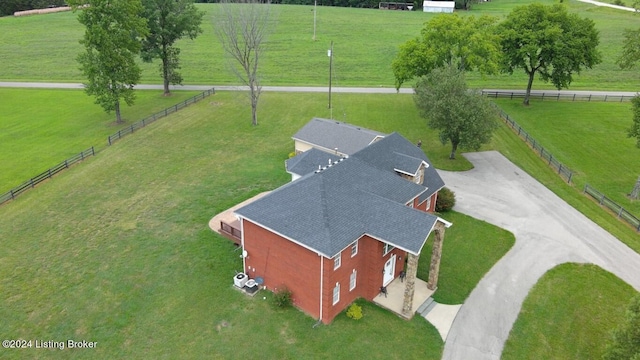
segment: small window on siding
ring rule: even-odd
[[[357,272],[354,268],[353,271],[351,275],[350,276],[350,289],[348,290],[352,291],[354,288],[355,290],[357,279]]]
[[[354,257],[358,252],[358,240],[356,240],[351,246],[351,257]]]
[[[333,290],[333,305],[337,304],[339,302],[340,298],[340,284],[338,283],[336,283],[336,285]]]
[[[394,249],[394,246],[393,246],[389,244],[385,243],[383,251],[383,256],[387,255],[390,251]]]
[[[334,270],[338,269],[341,265],[341,253],[340,253],[334,257]]]

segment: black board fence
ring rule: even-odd
[[[5,193],[0,195],[0,205],[1,205],[28,190],[34,187],[43,181],[50,178],[54,175],[74,164],[96,154],[94,147],[92,147],[66,160],[17,186]],[[109,136],[108,143],[110,145],[115,141],[126,135],[155,121],[215,93],[215,90],[212,88],[190,98],[186,100],[143,119],[120,131],[113,135]]]
[[[90,156],[94,156],[95,152],[94,147],[92,147],[60,163],[23,183],[5,193],[0,195],[0,205],[10,200],[15,199],[15,197],[32,188],[44,181],[51,178],[56,174],[74,164],[81,161]]]
[[[504,111],[494,104],[494,105],[501,119],[522,139],[531,146],[534,151],[540,155],[544,160],[548,162],[548,165],[555,169],[559,175],[567,181],[570,184],[574,173],[565,165],[561,163],[547,150],[518,124],[506,113]]]
[[[215,93],[214,87],[182,102],[147,117],[120,130],[116,133],[108,137],[108,144],[111,145],[116,141],[127,135],[132,133],[136,130],[144,127],[156,121],[157,120],[175,112],[183,108]]]
[[[620,102],[629,101],[636,96],[624,95],[581,93],[539,92],[535,91],[530,94],[530,99],[537,99],[543,101],[547,100],[552,101],[573,101],[571,102],[580,101],[589,102],[593,101],[608,102]],[[524,99],[525,93],[521,91],[499,91],[483,90],[482,94],[490,98]]]
[[[589,195],[603,206],[607,208],[617,215],[618,218],[623,220],[629,224],[636,229],[636,231],[640,232],[640,218],[637,217],[629,212],[621,206],[598,191],[594,188],[587,184],[585,184],[584,193]]]

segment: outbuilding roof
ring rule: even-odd
[[[295,140],[307,143],[328,152],[335,152],[337,148],[338,153],[350,155],[366,147],[376,140],[385,136],[385,134],[379,132],[342,122],[334,120],[318,118],[313,118],[291,138]]]

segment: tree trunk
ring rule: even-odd
[[[455,154],[457,150],[458,144],[458,142],[453,142],[452,140],[452,148],[449,159],[452,160],[456,159],[455,158]]]
[[[258,96],[259,96],[258,91],[260,90],[256,88],[255,82],[250,85],[250,96],[251,100],[252,116],[252,123],[253,127],[258,125],[257,116]]]
[[[121,117],[120,106],[119,100],[116,100],[115,105],[116,122],[118,123],[122,123],[123,122]]]
[[[535,71],[530,71],[532,72],[528,72],[529,77],[526,91],[523,103],[526,107],[527,106],[529,105],[529,101],[532,85],[534,79]]]
[[[169,76],[168,72],[169,62],[169,55],[167,50],[167,46],[163,44],[162,51],[162,58],[161,56],[162,63],[163,69],[162,67],[163,79],[164,91],[163,96],[170,96],[171,94],[169,88]]]

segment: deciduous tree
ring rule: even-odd
[[[632,300],[626,312],[624,323],[619,326],[614,332],[612,341],[607,347],[603,359],[606,360],[640,360],[640,295],[636,295]]]
[[[223,0],[216,15],[214,28],[222,44],[226,54],[231,57],[230,66],[235,75],[249,88],[249,95],[252,112],[252,122],[254,126],[258,124],[257,115],[258,102],[262,89],[258,72],[260,60],[264,52],[266,38],[271,30],[271,10],[269,2],[263,3],[259,0]]]
[[[182,76],[178,71],[180,67],[179,55],[181,49],[175,46],[175,42],[181,38],[186,37],[194,40],[202,31],[200,27],[204,13],[197,9],[192,0],[143,0],[144,16],[148,20],[149,34],[143,39],[141,53],[143,61],[150,62],[156,58],[161,60],[160,67],[160,73],[163,79],[165,97],[170,94],[169,84],[182,84]]]
[[[115,111],[117,122],[122,122],[120,111],[120,103],[123,99],[128,105],[132,105],[135,99],[134,86],[139,80],[141,71],[135,60],[140,51],[141,45],[139,38],[147,34],[146,20],[142,16],[142,6],[140,0],[67,0],[68,4],[74,7],[74,11],[80,11],[78,19],[86,28],[84,37],[80,42],[85,46],[85,52],[80,54],[78,58],[83,73],[87,78],[85,85],[86,93],[95,97],[97,103],[108,113]]]
[[[617,60],[618,65],[623,69],[630,69],[634,67],[640,60],[640,27],[636,30],[625,29],[623,35],[624,33],[623,50],[621,56]]]
[[[431,73],[421,78],[416,85],[414,99],[421,115],[428,120],[428,127],[439,130],[439,137],[443,145],[451,141],[451,147],[450,159],[455,159],[456,152],[459,147],[467,149],[478,150],[481,145],[489,142],[493,132],[498,126],[495,120],[496,114],[487,98],[477,91],[472,91],[467,88],[463,72],[452,66],[434,69]]]
[[[503,70],[511,75],[515,69],[523,69],[528,76],[528,82],[524,100],[524,104],[528,106],[530,93],[535,75],[539,75],[540,79],[546,82],[550,81],[558,89],[567,88],[573,80],[573,74],[578,73],[584,68],[591,68],[602,60],[597,48],[599,41],[599,35],[592,20],[580,17],[575,14],[569,14],[564,6],[559,4],[548,6],[537,3],[516,7],[500,25],[501,43],[503,55]]]
[[[633,122],[632,126],[628,130],[628,137],[634,137],[637,141],[636,146],[640,149],[640,95],[636,95],[632,100],[633,116]]]
[[[441,14],[432,19],[424,25],[420,36],[401,45],[400,50],[392,64],[397,90],[405,81],[425,75],[437,67],[448,66],[454,66],[461,70],[468,71],[477,70],[484,74],[496,73],[499,69],[500,49],[499,38],[495,31],[496,18],[485,16],[477,18],[473,16],[462,17],[456,14]]]

